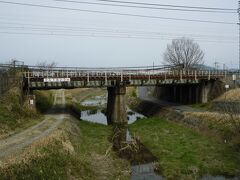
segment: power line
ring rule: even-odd
[[[232,38],[236,39],[238,37],[232,36],[210,35],[194,34],[183,34],[177,33],[179,34],[173,33],[168,33],[149,31],[142,31],[124,30],[104,28],[86,28],[78,27],[60,26],[56,26],[28,24],[27,23],[28,27],[26,27],[26,24],[17,23],[18,26],[6,26],[0,25],[1,29],[20,30],[25,30],[44,31],[52,31],[50,32],[59,31],[68,32],[68,31],[72,32],[76,32],[101,33],[106,33],[121,34],[125,34],[137,36],[163,36],[188,36],[196,38],[200,38],[215,39],[213,38],[220,39],[227,39]]]
[[[102,3],[90,2],[82,1],[66,0],[53,0],[51,1],[64,2],[77,4],[81,4],[98,5],[106,6],[121,7],[133,8],[148,9],[159,10],[176,11],[192,12],[196,12],[213,13],[232,13],[236,14],[237,13],[237,9],[236,11],[229,11],[205,10],[189,9],[172,8],[160,7],[156,7],[142,6],[130,5],[116,4]]]
[[[33,7],[37,7],[54,9],[69,10],[74,11],[78,11],[92,13],[105,14],[118,15],[122,16],[139,17],[143,18],[160,19],[166,20],[183,21],[190,22],[207,23],[218,24],[233,25],[237,25],[237,23],[231,22],[219,21],[201,20],[194,19],[176,18],[165,17],[146,15],[135,14],[125,13],[121,13],[104,11],[92,10],[81,9],[75,8],[71,8],[55,6],[43,5],[38,4],[22,3],[13,2],[5,1],[0,1],[0,3],[17,5]]]
[[[115,3],[132,4],[140,5],[155,6],[166,7],[183,8],[197,9],[214,10],[232,11],[237,11],[237,9],[224,8],[216,7],[210,7],[194,6],[186,6],[176,5],[164,4],[150,3],[140,2],[126,1],[110,0],[96,0],[94,1],[108,2]]]
[[[96,38],[94,37],[109,38],[113,38],[136,39],[140,39],[157,40],[172,40],[172,38],[164,37],[148,37],[129,35],[118,35],[100,34],[79,34],[81,33],[76,34],[58,33],[48,32],[48,33],[24,32],[14,32],[4,31],[0,31],[1,34],[22,35],[35,35],[52,36],[58,36],[75,37],[91,37]],[[215,43],[236,43],[238,42],[228,41],[218,41],[220,40],[213,41],[202,39],[196,39],[196,40],[204,42]]]

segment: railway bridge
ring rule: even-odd
[[[192,103],[204,103],[208,101],[208,96],[214,83],[219,79],[226,78],[228,74],[227,71],[198,70],[194,69],[182,69],[170,67],[164,67],[160,66],[154,67],[117,68],[70,68],[56,67],[52,68],[40,67],[32,67],[28,66],[23,73],[23,89],[29,92],[33,90],[58,89],[85,88],[99,88],[106,87],[108,90],[107,117],[109,123],[122,123],[127,122],[126,105],[125,95],[126,93],[126,87],[131,86],[156,86],[160,88],[160,97],[177,102]]]

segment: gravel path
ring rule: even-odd
[[[19,133],[13,135],[5,139],[0,140],[0,158],[4,157],[22,150],[27,146],[34,142],[35,141],[46,136],[50,133],[62,123],[67,115],[65,114],[59,114],[53,115],[55,114],[51,115],[44,115],[45,119],[41,122]],[[65,104],[65,101],[64,90],[57,90],[55,94],[54,104]]]

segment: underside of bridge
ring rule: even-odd
[[[216,89],[217,80],[213,80],[211,81],[203,81],[199,83],[193,84],[187,84],[189,83],[183,84],[172,84],[157,86],[155,93],[158,99],[164,100],[166,101],[179,103],[184,104],[206,103],[213,98],[219,94],[218,89]]]

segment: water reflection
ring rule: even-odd
[[[81,113],[79,114],[81,114],[80,118],[83,120],[85,120],[91,122],[98,123],[102,124],[107,125],[107,119],[105,115],[105,114],[102,113],[101,110],[97,110],[93,111],[91,110],[87,110],[85,111],[81,111]]]
[[[121,158],[124,158],[131,162],[131,179],[134,180],[144,179],[151,180],[159,180],[163,179],[161,176],[156,173],[156,167],[154,162],[157,160],[147,148],[137,139],[132,138],[130,132],[128,131],[127,124],[118,124],[113,127],[114,136],[113,134],[113,148],[118,154]]]
[[[106,125],[108,124],[107,122],[107,118],[103,111],[101,110],[85,110],[87,111],[83,111],[80,113],[81,115],[80,119],[96,123],[98,123]],[[100,108],[105,108],[106,104],[106,97],[104,96],[97,96],[96,99],[92,99],[84,101],[80,104],[87,106],[96,106]],[[136,121],[136,120],[144,118],[145,116],[134,111],[127,107],[126,112],[127,110],[127,114],[128,124],[130,124]]]
[[[106,95],[101,95],[103,96],[96,96],[92,98],[86,100],[80,103],[83,105],[86,106],[96,106],[101,107],[106,106],[107,102],[107,98]]]
[[[131,180],[164,180],[164,178],[160,176],[155,173],[154,174],[155,164],[153,163],[149,163],[145,164],[137,165],[131,167],[131,172],[132,172],[131,176]]]
[[[126,112],[127,110],[127,115],[128,123],[122,124],[115,124],[113,127],[113,134],[112,138],[113,148],[118,154],[119,156],[128,160],[132,164],[131,171],[132,171],[131,175],[131,179],[135,180],[139,180],[144,179],[153,180],[157,179],[159,180],[164,179],[155,172],[155,166],[154,162],[156,159],[148,149],[142,144],[141,144],[139,140],[132,138],[127,126],[132,123],[139,119],[144,118],[145,116],[134,111],[127,107]],[[88,110],[81,112],[81,119],[92,122],[107,125],[107,118],[103,111],[99,110]],[[85,101],[80,104],[88,106],[96,106],[100,108],[106,107],[107,100],[106,96],[96,96],[96,97]]]

